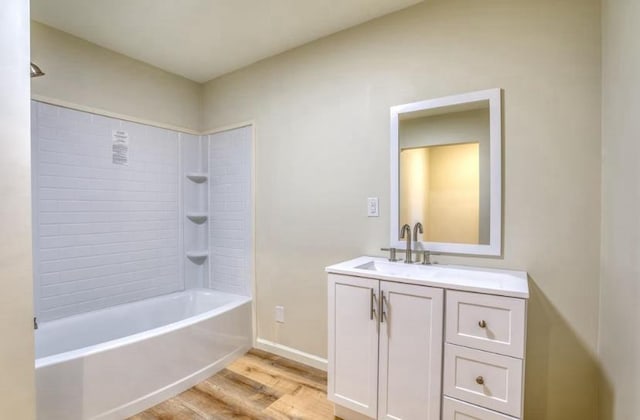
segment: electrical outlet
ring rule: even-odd
[[[285,321],[284,307],[279,305],[275,307],[275,321],[279,323],[284,323]]]
[[[370,197],[368,198],[367,199],[367,213],[368,217],[379,217],[379,204],[378,197]]]

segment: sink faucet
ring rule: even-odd
[[[411,228],[409,224],[404,224],[401,229],[400,236],[401,239],[406,239],[405,263],[410,264],[412,263],[412,257],[411,234]]]
[[[413,232],[413,239],[414,243],[418,241],[417,235],[419,234],[417,233],[423,234],[423,227],[421,223],[419,222],[418,222],[414,225]]]
[[[423,234],[423,228],[422,223],[418,222],[414,225],[413,230],[413,242],[415,245],[417,249],[416,250],[416,257],[415,262],[416,264],[420,263],[420,255],[417,250],[419,248],[418,245],[418,233]]]

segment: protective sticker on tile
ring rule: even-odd
[[[112,164],[119,165],[128,166],[129,162],[129,136],[128,132],[120,130],[112,130]]]

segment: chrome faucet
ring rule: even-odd
[[[413,232],[413,239],[414,243],[418,241],[417,235],[419,234],[417,233],[423,234],[423,227],[421,223],[419,222],[418,222],[414,225]]]
[[[413,241],[414,245],[416,248],[416,257],[415,262],[416,264],[420,263],[420,255],[418,252],[418,233],[423,234],[423,228],[422,223],[418,222],[414,225],[413,230]]]
[[[406,239],[405,263],[410,264],[412,263],[412,256],[411,233],[411,228],[409,224],[404,224],[401,229],[400,236],[401,239]]]

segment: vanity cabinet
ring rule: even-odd
[[[329,398],[337,404],[371,418],[388,419],[415,419],[436,420],[440,418],[443,299],[443,289],[346,276],[329,274],[329,359],[328,390]]]
[[[328,398],[336,404],[336,414],[346,420],[381,419],[432,420],[516,420],[521,418],[523,410],[526,321],[528,290],[525,272],[447,267],[420,267],[388,262],[370,257],[361,258],[328,267],[328,309],[329,319]]]

